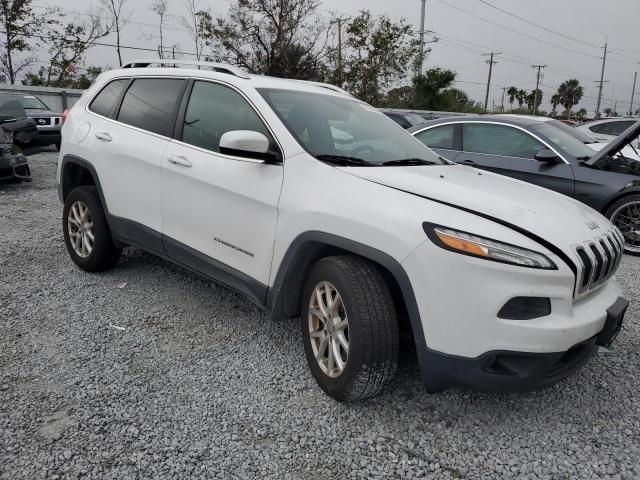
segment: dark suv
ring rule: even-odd
[[[4,94],[0,95],[0,102],[4,103],[10,100],[15,100],[19,101],[26,113],[27,117],[33,119],[36,125],[38,132],[35,142],[40,145],[55,145],[59,149],[61,137],[62,114],[52,111],[41,99],[34,95],[13,93],[11,94]]]

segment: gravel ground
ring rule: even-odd
[[[1,479],[74,478],[273,478],[284,479],[339,478],[640,478],[640,346],[639,305],[635,300],[640,272],[640,258],[626,257],[617,276],[632,304],[613,356],[599,356],[578,374],[551,389],[526,395],[494,395],[454,391],[429,396],[421,386],[416,361],[407,354],[392,387],[379,397],[365,403],[344,406],[326,397],[308,373],[297,323],[270,321],[243,297],[139,250],[128,250],[115,270],[101,274],[82,273],[68,258],[61,235],[61,210],[54,184],[56,153],[47,151],[30,157],[35,180],[29,184],[0,185],[0,468]]]

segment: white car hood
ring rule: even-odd
[[[596,237],[612,228],[610,222],[598,212],[583,204],[559,193],[507,177],[459,165],[437,166],[377,167],[340,167],[343,171],[361,178],[437,201],[487,216],[518,227],[547,241],[566,252],[570,252],[570,246]]]

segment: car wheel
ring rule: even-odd
[[[610,220],[621,232],[625,239],[625,253],[636,255],[640,255],[640,195],[631,195],[622,198],[611,205],[605,214]]]
[[[121,253],[121,249],[115,247],[113,243],[110,230],[105,217],[104,212],[95,187],[89,186],[81,186],[72,190],[65,199],[63,213],[63,228],[65,244],[72,259],[80,268],[86,271],[102,271],[113,267],[117,262]]]
[[[395,308],[390,291],[381,274],[371,263],[354,256],[335,256],[321,259],[312,268],[304,286],[301,309],[301,323],[306,356],[312,373],[320,387],[329,395],[338,401],[353,401],[363,399],[377,395],[395,375],[398,357],[399,335]]]

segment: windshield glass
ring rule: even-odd
[[[394,161],[411,160],[418,164],[422,161],[426,164],[445,164],[437,155],[375,108],[355,99],[300,91],[272,89],[260,89],[259,91],[291,133],[308,152],[321,160],[338,157],[353,163],[358,162],[364,165],[379,165]]]
[[[552,126],[553,125],[574,137],[584,144],[588,144],[597,143],[595,139],[587,134],[558,120],[553,120],[549,122]]]
[[[595,154],[594,150],[583,143],[574,136],[570,134],[550,123],[543,123],[545,124],[531,126],[531,130],[542,135],[559,147],[564,152],[579,160],[587,160]]]
[[[24,109],[28,110],[32,109],[39,110],[50,110],[45,103],[35,96],[26,95],[21,97],[20,96],[20,101]]]

